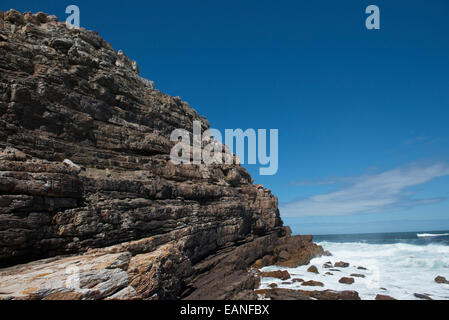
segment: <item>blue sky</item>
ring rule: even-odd
[[[449,229],[449,4],[448,0],[416,1],[350,1],[165,1],[35,1],[1,0],[0,9],[6,10],[12,7],[21,11],[45,11],[65,20],[65,7],[70,4],[79,5],[81,12],[81,26],[98,31],[100,35],[139,64],[142,76],[155,81],[158,89],[186,100],[217,129],[234,128],[279,129],[279,172],[273,176],[258,176],[258,166],[246,166],[257,182],[270,188],[279,199],[281,214],[286,224],[292,225],[294,232],[315,234],[429,230]],[[381,29],[368,31],[365,27],[365,8],[371,4],[379,5],[381,13]]]

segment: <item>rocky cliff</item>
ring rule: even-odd
[[[253,183],[247,171],[239,165],[174,165],[169,159],[171,147],[170,134],[176,128],[191,130],[194,121],[201,121],[204,131],[210,124],[185,102],[156,90],[152,82],[140,77],[138,65],[93,32],[82,29],[69,29],[54,16],[9,11],[0,13],[0,267],[0,299],[211,299],[253,298],[258,279],[250,267],[277,263],[287,265],[307,263],[310,258],[323,252],[321,248],[313,244],[310,237],[291,237],[288,228],[283,227],[277,206],[277,198],[267,189]],[[66,285],[70,279],[77,285]]]

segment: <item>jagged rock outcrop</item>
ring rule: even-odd
[[[93,32],[82,29],[69,29],[54,17],[43,13],[31,14],[11,10],[0,14],[0,264],[0,299],[136,299],[213,298],[220,299],[257,298],[253,291],[259,280],[250,267],[256,260],[259,266],[281,262],[288,264],[306,263],[315,255],[323,254],[322,248],[313,244],[311,238],[291,237],[289,229],[282,226],[276,198],[268,189],[255,185],[246,170],[238,165],[173,165],[169,156],[173,143],[169,138],[173,129],[182,128],[192,131],[193,121],[200,121],[204,131],[210,124],[185,102],[154,89],[154,83],[140,77],[137,65]],[[68,287],[67,280],[75,281],[76,285]]]

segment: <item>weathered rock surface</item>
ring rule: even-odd
[[[289,228],[283,227],[279,214],[277,198],[267,189],[253,183],[247,171],[238,165],[174,165],[169,159],[171,147],[170,133],[179,127],[192,132],[193,121],[200,121],[204,131],[210,124],[185,102],[154,89],[154,83],[140,77],[137,65],[93,32],[82,29],[69,29],[54,17],[43,13],[31,14],[11,10],[0,14],[0,268],[0,299],[256,299],[254,290],[258,285],[258,277],[249,267],[255,263],[256,268],[271,264],[294,266],[308,263],[314,256],[327,254],[307,236],[290,236]]]

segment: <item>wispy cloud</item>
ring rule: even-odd
[[[311,180],[305,179],[297,181],[293,181],[289,183],[292,185],[297,186],[314,186],[333,185],[343,183],[349,183],[354,181],[357,177],[349,176],[345,177],[332,177],[326,178],[319,180]]]
[[[449,175],[449,165],[445,163],[423,166],[411,165],[394,169],[376,174],[363,175],[359,177],[349,177],[343,181],[351,181],[349,184],[336,191],[325,194],[317,195],[301,200],[295,201],[282,205],[280,209],[282,216],[287,217],[310,216],[310,215],[325,216],[333,216],[359,213],[376,212],[388,209],[393,209],[404,208],[436,202],[444,199],[438,198],[412,199],[410,191],[407,188],[425,183],[438,177]],[[332,184],[330,179],[328,184]]]
[[[425,136],[418,136],[413,138],[407,139],[404,143],[405,145],[409,145],[418,143],[422,142],[429,141],[429,138]]]

